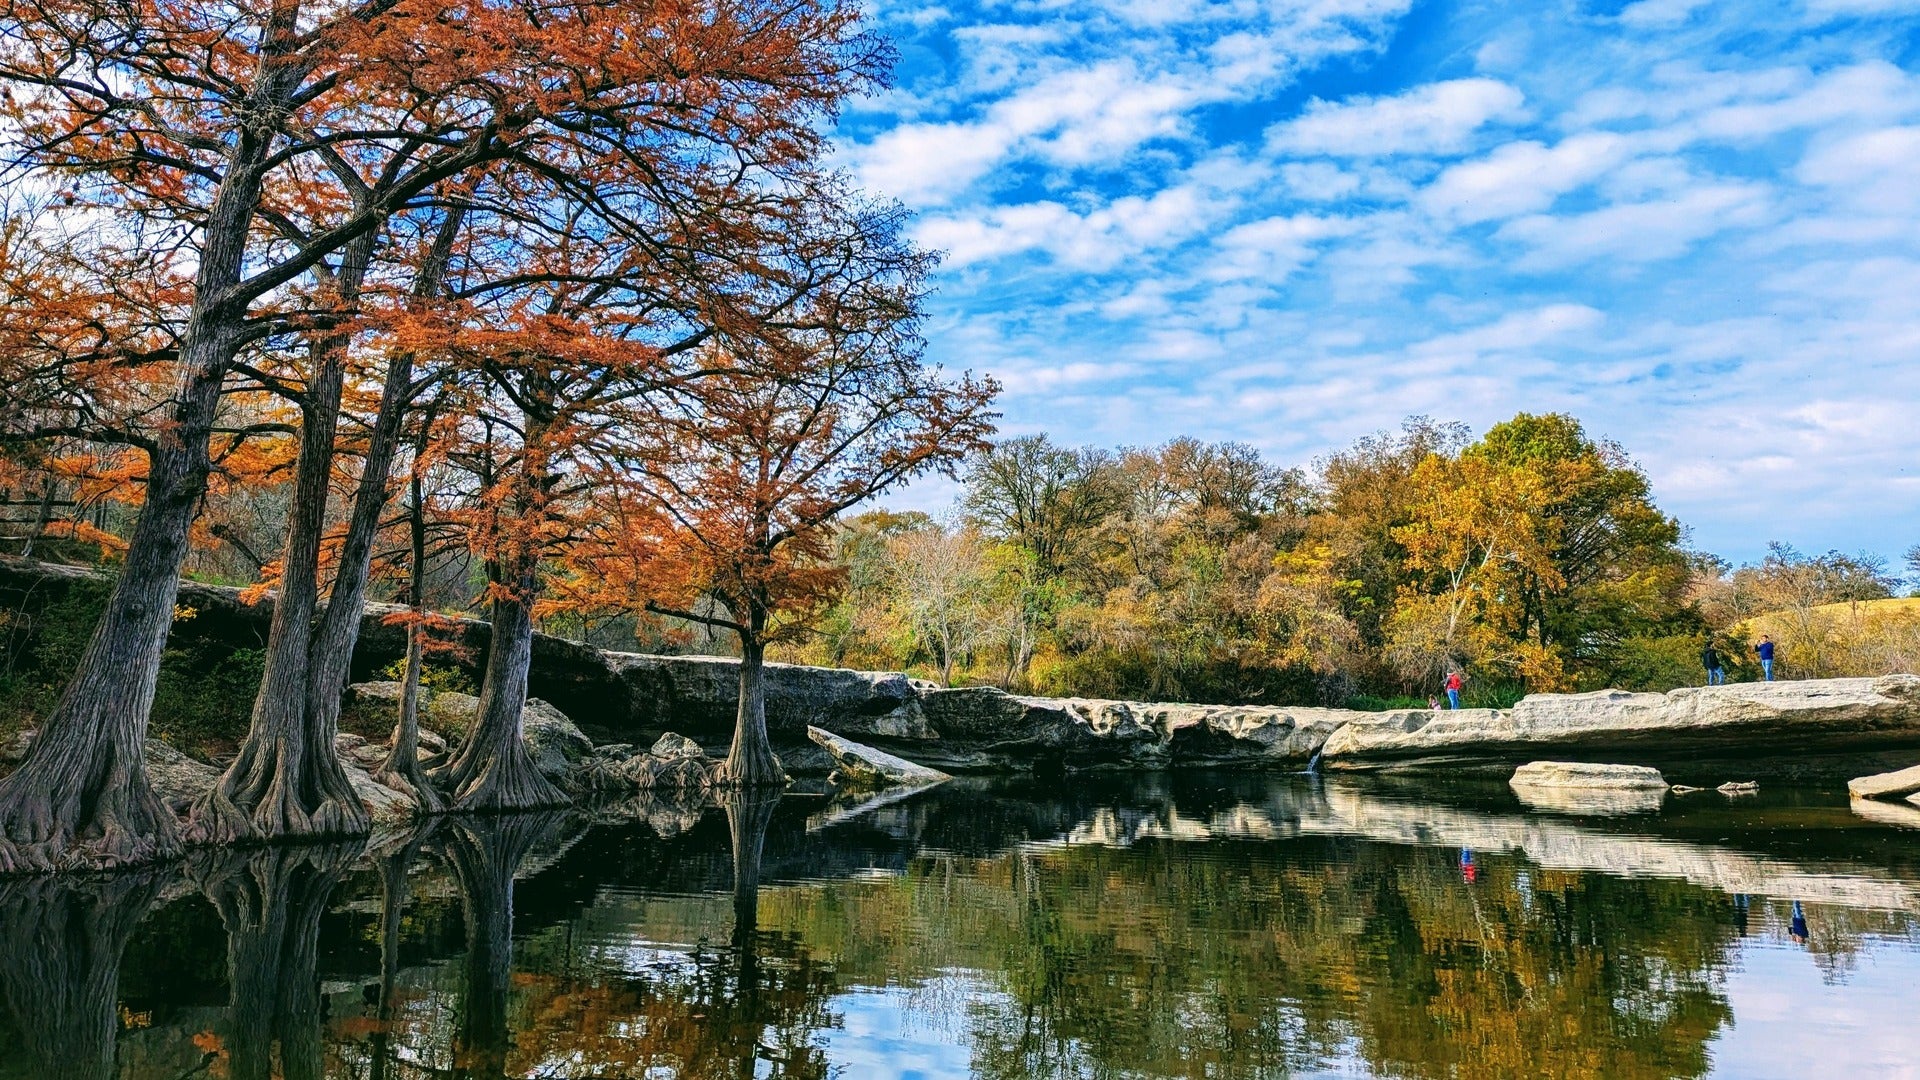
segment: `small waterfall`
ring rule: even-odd
[[[1305,770],[1307,775],[1317,775],[1319,763],[1322,755],[1322,749],[1317,748],[1310,758]]]

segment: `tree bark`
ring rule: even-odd
[[[335,731],[362,620],[374,546],[388,497],[392,465],[413,391],[415,356],[409,349],[391,353],[380,399],[326,611],[314,639],[306,708],[315,726]],[[451,255],[465,220],[465,207],[455,206],[442,221],[430,251],[415,279],[413,298],[423,301],[441,294]],[[418,618],[423,604],[424,566],[424,524],[418,468],[411,477],[414,512],[412,523],[413,568],[409,599],[417,619],[409,635],[410,656],[418,641]],[[394,749],[380,775],[397,779],[413,792],[423,813],[439,812],[445,802],[427,786],[412,750],[404,757],[397,752],[398,731]],[[431,414],[424,418],[415,447],[415,462],[424,455],[432,423]]]
[[[0,886],[0,922],[7,930],[0,942],[0,992],[22,1038],[22,1050],[33,1075],[56,1080],[112,1080],[116,1075],[118,976],[124,946],[160,891],[163,876],[151,870],[102,878],[21,878]]]
[[[274,5],[251,99],[258,117],[238,128],[203,228],[192,300],[180,346],[182,381],[150,459],[145,497],[115,589],[65,691],[43,724],[25,762],[0,785],[0,872],[111,867],[174,857],[181,847],[177,822],[149,785],[140,755],[188,545],[188,535],[211,469],[209,443],[225,378],[236,354],[244,311],[233,310],[226,293],[239,284],[274,134],[300,73],[284,59],[298,21],[298,4],[283,1]]]
[[[313,375],[302,403],[303,423],[293,496],[283,546],[282,576],[269,633],[265,668],[254,706],[248,736],[218,785],[194,807],[187,837],[194,842],[220,843],[288,836],[335,836],[365,834],[371,822],[341,768],[332,742],[338,724],[310,715],[308,707],[319,595],[319,566],[348,343],[346,334],[331,334],[314,344]],[[370,240],[352,245],[340,275],[344,294],[356,294],[372,248]]]
[[[423,664],[426,569],[426,527],[423,482],[420,462],[424,453],[433,417],[425,416],[414,446],[414,464],[409,476],[409,574],[408,597],[410,619],[400,709],[391,738],[388,758],[373,775],[383,783],[414,795],[421,814],[444,812],[446,805],[438,790],[429,783],[418,757],[418,706]]]
[[[213,857],[202,870],[203,890],[218,911],[229,935],[230,1004],[227,1030],[228,1076],[233,1080],[322,1080],[324,1061],[317,962],[319,926],[332,893],[358,853],[357,845],[338,843],[316,847],[278,847],[253,852],[244,857]],[[280,1069],[274,1068],[277,1045]]]
[[[739,670],[739,693],[735,730],[728,756],[715,775],[716,786],[744,788],[786,785],[789,779],[771,746],[766,727],[764,669],[765,645],[762,639],[767,615],[759,605],[747,605],[751,609],[740,634],[742,654]]]
[[[500,811],[524,810],[569,805],[570,799],[536,770],[524,744],[522,713],[525,704],[534,633],[530,607],[538,582],[538,565],[531,553],[522,552],[514,555],[511,578],[495,587],[491,609],[490,650],[474,725],[444,774],[455,810]]]

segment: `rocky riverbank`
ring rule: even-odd
[[[1686,688],[1663,694],[1618,692],[1529,696],[1510,710],[1364,712],[1283,706],[1225,706],[1025,697],[990,688],[944,689],[903,675],[774,664],[767,671],[769,732],[791,773],[824,776],[836,766],[831,754],[807,737],[810,726],[951,774],[1190,768],[1304,769],[1313,763],[1328,771],[1476,771],[1505,776],[1518,764],[1543,759],[1653,766],[1677,780],[1732,775],[1844,779],[1911,766],[1920,760],[1920,678],[1912,675]],[[631,655],[540,635],[535,644],[529,694],[577,729],[588,748],[650,746],[671,731],[717,754],[731,737],[738,667],[731,657]],[[210,635],[244,649],[265,641],[269,604],[245,604],[238,589],[188,583],[181,596],[198,614],[175,626],[175,635]],[[12,607],[101,575],[94,571],[0,559],[0,601]],[[405,635],[382,620],[394,609],[370,605],[353,668],[363,680],[402,655]],[[487,626],[471,620],[459,625],[473,673],[485,663]]]

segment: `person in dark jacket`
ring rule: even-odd
[[[1706,671],[1709,685],[1719,685],[1724,683],[1725,675],[1721,659],[1710,638],[1703,647],[1701,655],[1701,661]]]
[[[1773,681],[1773,668],[1775,653],[1775,646],[1768,635],[1763,635],[1759,643],[1753,649],[1757,653],[1762,666],[1764,681]]]

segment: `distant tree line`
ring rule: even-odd
[[[1702,681],[1701,648],[1712,639],[1740,677],[1760,619],[1783,643],[1784,670],[1801,674],[1874,674],[1913,663],[1896,649],[1814,648],[1812,623],[1783,628],[1780,613],[1893,596],[1900,583],[1881,560],[1832,552],[1813,557],[1776,543],[1763,561],[1738,568],[1686,547],[1683,526],[1655,505],[1647,478],[1619,445],[1591,437],[1572,416],[1521,414],[1473,439],[1463,426],[1417,417],[1299,469],[1278,467],[1244,444],[1177,439],[1162,446],[1109,450],[1062,447],[1043,435],[1004,440],[972,462],[956,512],[945,518],[879,511],[848,521],[833,554],[846,573],[847,591],[821,622],[821,634],[790,655],[813,662],[908,670],[948,683],[987,683],[1032,692],[1140,699],[1345,705],[1424,704],[1453,667],[1467,672],[1469,701],[1502,704],[1526,692],[1621,688],[1663,690]]]

